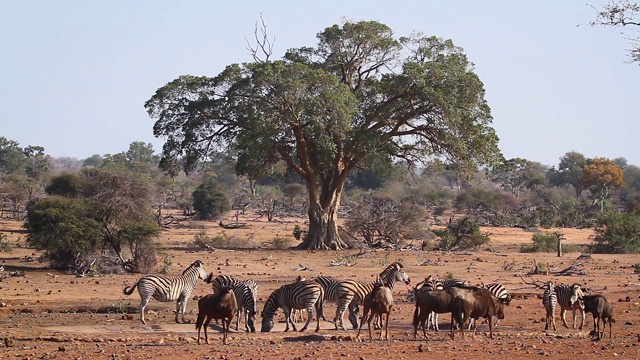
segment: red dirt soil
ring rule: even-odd
[[[494,339],[489,339],[487,324],[480,325],[475,340],[469,332],[463,341],[457,334],[454,342],[448,337],[449,315],[440,316],[440,332],[428,331],[428,341],[419,332],[417,340],[413,338],[412,314],[415,306],[405,298],[409,286],[400,283],[394,290],[395,305],[391,316],[389,341],[369,340],[367,331],[363,328],[362,341],[354,341],[356,330],[336,331],[332,322],[321,322],[322,330],[314,334],[315,324],[305,332],[285,332],[282,311],[276,314],[276,327],[269,333],[247,333],[235,330],[234,319],[228,345],[222,346],[220,328],[214,324],[209,332],[211,345],[197,345],[195,325],[197,302],[193,298],[212,292],[208,285],[199,280],[187,307],[189,324],[174,324],[175,303],[149,302],[146,325],[141,324],[138,313],[127,314],[117,313],[119,309],[137,308],[139,301],[138,291],[127,297],[122,294],[123,286],[133,284],[140,275],[109,275],[81,278],[45,268],[43,264],[30,260],[39,256],[38,252],[23,247],[26,234],[15,232],[22,223],[0,219],[0,231],[6,234],[14,249],[11,253],[0,253],[0,266],[26,271],[24,277],[9,277],[0,282],[0,359],[124,359],[183,358],[228,359],[378,358],[409,359],[427,357],[473,359],[547,357],[558,359],[640,358],[640,295],[640,280],[632,265],[640,262],[640,255],[592,255],[590,259],[580,260],[587,275],[581,276],[536,275],[535,280],[563,283],[579,283],[607,296],[613,303],[616,322],[613,326],[613,338],[606,337],[601,341],[592,341],[589,334],[594,326],[588,314],[581,331],[563,327],[557,310],[558,331],[544,331],[545,312],[540,299],[542,291],[524,284],[518,276],[531,270],[533,259],[560,271],[575,262],[580,253],[567,253],[561,259],[550,253],[518,253],[520,247],[531,242],[532,233],[520,229],[482,228],[492,233],[491,251],[477,251],[469,253],[450,253],[414,251],[372,251],[356,258],[357,251],[307,251],[256,249],[240,250],[193,251],[190,245],[201,226],[205,226],[208,235],[213,236],[223,230],[212,223],[193,223],[190,227],[168,230],[161,235],[160,242],[173,261],[168,276],[175,276],[195,260],[202,260],[208,272],[231,275],[241,279],[254,279],[259,285],[259,310],[271,291],[301,275],[311,279],[321,274],[371,282],[387,263],[401,261],[414,284],[431,274],[438,277],[452,276],[469,281],[473,284],[499,282],[504,284],[515,297],[506,310],[506,317],[494,330]],[[276,235],[290,236],[295,225],[304,221],[296,218],[273,223],[240,219],[248,223],[248,229],[224,230],[239,243],[262,246]],[[590,244],[591,230],[564,229],[567,244]],[[328,320],[335,314],[335,304],[327,304],[324,311]],[[331,261],[348,260],[353,266],[331,266]],[[308,270],[296,271],[303,264]],[[570,327],[572,322],[570,312],[567,316]],[[258,315],[257,331],[261,320]]]

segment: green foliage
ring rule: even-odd
[[[197,187],[195,191],[192,193],[193,201],[193,207],[197,212],[199,218],[206,220],[214,220],[219,218],[226,212],[230,210],[230,205],[226,194],[223,188],[218,183],[211,179],[207,179]]]
[[[447,280],[451,280],[455,279],[455,277],[452,272],[448,272],[446,273],[444,278]]]
[[[315,249],[342,248],[345,244],[338,238],[319,234],[338,234],[336,221],[321,223],[319,213],[334,211],[349,174],[359,168],[371,171],[381,158],[387,165],[395,161],[412,163],[434,159],[449,159],[458,169],[471,170],[496,161],[501,157],[489,107],[484,98],[484,87],[462,49],[454,45],[452,41],[415,33],[408,37],[396,38],[389,26],[373,21],[361,21],[332,26],[319,33],[317,46],[290,49],[284,59],[230,65],[216,77],[182,76],[161,87],[144,105],[154,120],[154,135],[166,138],[161,165],[182,161],[185,171],[195,170],[197,164],[210,161],[216,153],[211,148],[231,148],[238,163],[235,171],[254,180],[264,175],[275,163],[284,163],[306,182],[313,204],[308,204],[316,214],[309,213],[310,233],[301,248]],[[328,231],[315,231],[320,226],[333,227]]]
[[[486,190],[474,188],[475,189],[470,189],[461,193],[455,198],[454,203],[455,208],[459,211],[473,209],[494,209],[502,204],[499,197],[494,193]]]
[[[27,220],[24,225],[29,233],[26,240],[29,245],[44,251],[44,257],[55,268],[65,268],[68,264],[72,263],[77,256],[84,256],[93,251],[98,242],[100,231],[100,224],[93,217],[87,202],[81,199],[70,199],[54,196],[37,202],[28,209]]]
[[[202,249],[221,248],[232,249],[251,248],[255,247],[251,237],[245,238],[241,238],[233,235],[229,235],[223,231],[212,237],[206,234],[204,227],[194,237],[193,244],[197,247]]]
[[[595,235],[593,248],[593,252],[598,253],[615,253],[619,254],[628,253],[640,253],[640,215],[629,213],[605,212],[597,221],[595,229]]]
[[[458,220],[449,222],[447,228],[443,229],[432,230],[440,239],[438,245],[440,249],[448,251],[453,251],[474,249],[489,243],[490,239],[488,235],[481,233],[479,224],[474,220],[468,217],[465,217]]]
[[[293,242],[291,238],[292,237],[277,235],[265,243],[272,249],[282,250],[289,249],[292,245]]]
[[[0,252],[3,252],[10,253],[13,249],[10,243],[8,242],[7,237],[5,234],[0,234]]]
[[[63,173],[63,174],[53,177],[45,188],[45,192],[49,195],[56,195],[69,198],[78,196],[80,194],[82,183],[82,181],[78,175],[74,173]]]
[[[296,240],[303,240],[306,236],[308,232],[308,230],[307,229],[303,229],[300,225],[295,225],[293,231],[293,235]]]
[[[520,250],[520,252],[549,252],[553,253],[557,252],[558,237],[555,234],[547,232],[536,232],[532,237],[533,245],[523,245]],[[577,252],[581,252],[583,250],[580,246],[569,244],[561,244],[563,253]]]

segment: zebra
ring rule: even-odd
[[[253,280],[246,280],[242,282],[230,275],[219,275],[213,279],[213,273],[210,273],[206,281],[211,284],[213,293],[218,293],[222,289],[226,287],[230,287],[234,289],[234,294],[238,302],[238,316],[236,320],[236,330],[238,330],[240,318],[240,314],[243,309],[245,312],[245,329],[247,329],[247,321],[249,321],[253,333],[255,331],[249,310],[250,302],[249,300],[245,301],[241,299],[249,299],[249,295],[244,294],[245,289],[242,286],[238,287],[238,284],[245,284],[252,293],[253,303],[252,307],[255,315],[255,306],[256,308],[255,300],[258,296],[258,284]],[[216,323],[219,323],[216,318]]]
[[[262,313],[262,332],[270,332],[274,325],[273,319],[278,308],[282,308],[284,312],[286,324],[285,332],[289,330],[290,323],[294,331],[297,331],[295,324],[290,322],[291,316],[292,309],[307,309],[307,319],[305,325],[300,330],[301,332],[306,330],[312,318],[314,305],[316,310],[317,325],[316,332],[320,330],[320,318],[324,312],[322,307],[324,292],[321,285],[314,281],[301,281],[282,286],[273,292],[266,301]]]
[[[126,286],[122,292],[126,295],[131,295],[137,286],[141,299],[139,309],[140,315],[140,319],[145,325],[144,312],[149,301],[152,297],[158,301],[165,302],[176,300],[176,307],[175,322],[179,324],[178,317],[180,313],[182,316],[182,322],[186,323],[185,317],[187,301],[193,290],[198,279],[207,280],[207,273],[201,260],[197,260],[184,270],[182,274],[174,278],[169,278],[162,275],[146,275],[142,277],[134,284],[130,287]]]
[[[233,287],[241,281],[229,275],[220,275],[214,278],[213,277],[213,273],[210,273],[206,280],[206,282],[211,284],[213,293],[218,293],[222,288],[227,287]]]
[[[302,309],[293,309],[292,312],[292,317],[291,322],[293,323],[305,321],[304,320],[302,313]],[[297,276],[295,282],[307,281],[305,276],[299,276],[301,275]]]
[[[580,285],[576,283],[572,285],[556,285],[554,288],[557,298],[557,302],[561,310],[560,314],[563,321],[563,325],[568,328],[568,325],[565,318],[567,310],[572,310],[573,318],[573,329],[576,329],[576,311],[580,310],[582,317],[582,321],[579,329],[583,328],[585,320],[585,316],[584,303],[579,300],[584,295]]]
[[[364,297],[373,289],[376,282],[365,283],[352,280],[343,280],[336,283],[336,299],[337,307],[335,319],[334,317],[336,330],[340,329],[345,330],[343,323],[343,319],[344,313],[348,307],[350,312],[349,319],[354,329],[358,329],[358,305],[363,305]],[[381,282],[392,290],[398,280],[406,284],[410,284],[410,278],[403,269],[403,265],[399,262],[395,262],[386,268],[378,275]]]
[[[238,330],[241,319],[241,315],[244,313],[245,331],[255,333],[255,325],[254,325],[256,313],[257,285],[254,280],[247,280],[242,282],[238,282],[233,288],[234,294],[237,300],[236,332]]]
[[[509,305],[512,299],[512,297],[508,292],[506,288],[500,283],[491,283],[489,284],[482,284],[478,287],[489,290],[492,296],[499,300],[503,305]],[[470,319],[468,329],[471,330],[475,325],[475,319]],[[494,325],[498,325],[500,319],[496,319]]]
[[[325,303],[335,302],[337,298],[336,291],[336,286],[339,281],[338,279],[328,276],[320,275],[313,280],[317,282],[323,287],[324,293],[324,299]],[[327,321],[323,313],[322,320]],[[334,317],[334,323],[336,320]]]
[[[433,279],[430,274],[426,279],[417,284],[414,288],[410,290],[409,294],[408,299],[413,302],[417,301],[417,297],[420,292],[424,291],[443,290],[442,283],[437,280]],[[431,312],[427,319],[427,328],[438,329],[437,322],[437,313]]]
[[[557,304],[557,294],[555,291],[555,286],[553,282],[549,281],[546,286],[543,295],[543,300],[542,302],[545,308],[546,312],[546,321],[545,330],[549,330],[550,326],[552,326],[554,331],[556,331],[555,311]]]

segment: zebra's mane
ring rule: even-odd
[[[198,260],[197,260],[193,263],[182,272],[182,275],[184,275],[190,270],[193,268],[195,268],[203,265],[202,261]]]

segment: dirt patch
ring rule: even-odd
[[[7,277],[0,282],[0,345],[11,345],[0,350],[0,359],[31,358],[124,359],[172,358],[285,359],[352,357],[368,359],[381,358],[407,359],[426,357],[492,359],[496,357],[524,358],[541,356],[562,359],[640,358],[640,279],[631,266],[640,262],[639,255],[592,255],[590,259],[582,259],[586,276],[536,275],[536,280],[584,284],[595,292],[605,294],[614,304],[616,322],[613,328],[614,338],[596,342],[590,339],[591,319],[587,316],[583,329],[564,328],[557,313],[558,332],[544,332],[544,311],[540,298],[541,292],[523,283],[517,274],[525,274],[531,269],[533,260],[560,271],[575,262],[580,254],[571,252],[560,259],[553,254],[523,254],[518,252],[520,247],[531,242],[532,233],[521,229],[483,228],[492,233],[492,252],[483,251],[461,254],[414,251],[372,251],[357,257],[357,251],[315,251],[269,250],[265,248],[210,251],[194,251],[191,242],[202,224],[210,237],[222,232],[261,246],[276,235],[290,236],[294,226],[304,222],[301,218],[272,223],[243,218],[247,229],[222,229],[215,224],[203,223],[162,233],[160,243],[173,260],[168,276],[175,276],[196,259],[202,260],[208,272],[255,280],[259,286],[258,309],[262,308],[271,291],[301,275],[311,278],[321,275],[372,282],[385,265],[395,261],[401,261],[414,284],[431,274],[438,277],[454,276],[475,283],[502,282],[514,296],[505,318],[494,330],[494,339],[489,339],[487,324],[479,325],[475,339],[467,332],[464,340],[457,335],[454,342],[449,337],[449,315],[440,316],[440,332],[427,331],[428,339],[424,339],[420,330],[414,340],[412,321],[414,305],[405,298],[410,287],[400,283],[394,290],[395,304],[390,323],[390,341],[379,341],[375,330],[371,342],[366,328],[361,333],[361,341],[355,341],[356,330],[337,331],[332,322],[321,322],[321,331],[314,333],[315,321],[306,332],[285,332],[282,311],[278,312],[274,329],[268,333],[248,333],[236,330],[234,320],[228,346],[221,346],[220,326],[213,324],[209,332],[211,345],[196,345],[196,298],[212,291],[204,282],[198,282],[188,305],[187,324],[174,324],[175,304],[151,301],[144,326],[138,319],[138,293],[124,297],[122,289],[136,281],[140,275],[131,274],[81,278],[48,269],[36,261],[38,253],[24,247],[24,233],[6,232],[15,250],[9,254],[0,254],[0,265],[25,272],[24,277]],[[589,230],[564,229],[566,243],[588,244],[593,233]],[[335,314],[335,304],[326,304],[325,311],[328,320]],[[3,220],[0,224],[3,228],[19,228],[21,224]],[[567,318],[570,328],[574,321],[569,312]],[[350,266],[331,266],[347,262]]]

